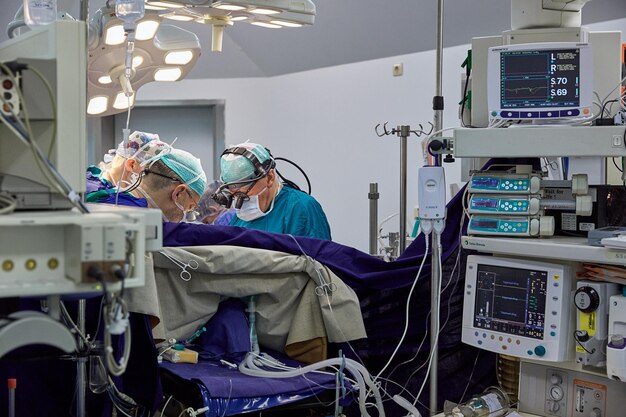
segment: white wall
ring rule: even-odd
[[[418,53],[268,78],[208,80],[186,80],[171,84],[148,84],[137,93],[140,100],[186,99],[223,99],[226,103],[226,145],[251,139],[269,147],[275,156],[284,156],[301,165],[311,179],[314,195],[325,209],[335,241],[366,251],[368,247],[368,191],[370,182],[379,182],[379,219],[399,211],[399,140],[395,137],[378,138],[374,132],[374,125],[388,121],[390,127],[409,123],[412,127],[432,121],[432,99],[435,81],[435,51]],[[457,126],[457,104],[460,99],[460,65],[465,58],[468,45],[446,48],[444,55],[444,92],[445,102],[444,127]],[[409,144],[408,199],[409,207],[416,205],[416,190],[417,168],[423,164],[418,139],[412,137]],[[594,30],[626,30],[626,19],[591,25]],[[446,166],[448,184],[460,181],[460,162]],[[404,77],[392,77],[391,70],[393,63],[404,63]],[[283,168],[288,177],[303,185],[304,181],[293,169]],[[391,229],[398,231],[395,219]]]
[[[131,132],[137,130],[151,132],[158,132],[161,140],[170,143],[176,139],[175,146],[188,151],[201,159],[203,168],[208,177],[212,177],[214,170],[214,129],[213,110],[210,105],[196,106],[137,107],[131,112],[130,127]],[[116,130],[115,128],[116,138],[115,143],[121,142],[123,138],[122,131],[126,123],[126,112],[115,115]],[[185,129],[181,130],[182,125]]]

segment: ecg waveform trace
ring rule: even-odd
[[[521,80],[511,79],[506,80],[505,82],[503,94],[505,100],[526,100],[530,99],[535,100],[539,100],[546,99],[549,95],[549,91],[548,80],[544,78],[544,79],[533,80],[525,79]]]

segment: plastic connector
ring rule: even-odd
[[[117,308],[108,327],[109,332],[113,335],[120,335],[124,333],[129,324],[128,315],[124,315],[124,314],[121,308]]]
[[[420,219],[420,228],[423,234],[427,237],[432,233],[433,228],[433,224],[432,220]]]

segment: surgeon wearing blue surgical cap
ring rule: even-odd
[[[321,206],[313,197],[282,182],[276,173],[274,160],[266,148],[257,144],[247,142],[229,148],[223,153],[220,161],[221,175],[220,179],[224,186],[219,194],[228,196],[232,201],[221,201],[235,210],[236,215],[229,225],[285,234],[330,240],[331,236],[329,224]]]
[[[148,207],[161,209],[163,216],[163,220],[173,222],[185,221],[188,217],[198,206],[200,198],[204,193],[207,183],[206,175],[203,170],[200,161],[188,152],[178,149],[173,149],[149,168],[143,171],[143,177],[138,187],[132,191],[135,196],[146,199]]]

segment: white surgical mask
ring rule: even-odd
[[[244,221],[251,221],[263,217],[271,212],[274,206],[275,195],[271,202],[270,206],[266,212],[264,212],[260,209],[259,200],[259,196],[268,190],[268,187],[265,187],[261,192],[253,196],[249,196],[249,200],[244,201],[242,205],[241,209],[235,209],[237,217]],[[277,193],[280,191],[280,187]]]
[[[183,206],[177,201],[177,197],[173,192],[172,197],[172,199],[174,203],[179,210],[181,210],[182,214],[181,222],[187,222],[195,220],[195,218],[190,220],[189,217],[189,213],[190,215],[191,211],[185,210]]]

